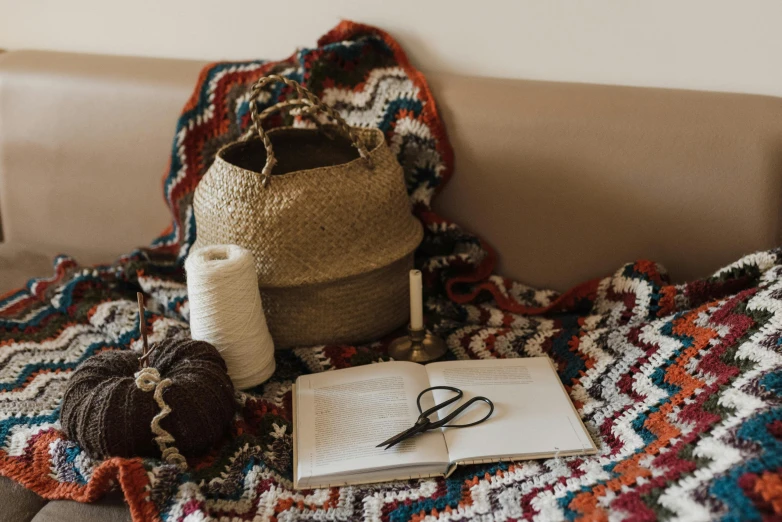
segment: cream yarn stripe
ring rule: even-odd
[[[163,460],[170,464],[174,464],[184,470],[188,469],[185,457],[179,453],[178,449],[173,444],[175,441],[174,437],[160,425],[160,422],[171,413],[172,409],[163,399],[163,393],[168,386],[172,384],[172,380],[168,378],[161,380],[158,370],[156,368],[146,367],[135,374],[135,383],[138,388],[146,392],[154,391],[154,399],[161,411],[154,416],[151,422],[151,430],[156,436],[154,439],[161,451]]]
[[[191,252],[186,261],[187,280],[191,334],[193,339],[205,341],[215,346],[225,361],[230,378],[237,389],[247,389],[266,381],[275,371],[274,344],[267,326],[257,282],[254,258],[251,252],[237,245],[210,245]]]

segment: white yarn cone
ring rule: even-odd
[[[268,329],[262,305],[252,253],[238,245],[211,245],[191,252],[185,263],[189,301],[190,326],[192,338],[208,342],[216,347],[225,361],[230,378],[237,389],[247,389],[266,381],[275,371],[274,344]]]

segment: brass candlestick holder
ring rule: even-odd
[[[414,330],[408,326],[408,335],[406,335],[394,340],[389,346],[388,353],[395,360],[422,363],[430,362],[440,358],[445,354],[447,350],[446,343],[439,337],[423,328]]]

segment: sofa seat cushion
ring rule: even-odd
[[[123,522],[131,520],[130,510],[124,500],[122,493],[118,491],[110,493],[94,503],[88,504],[67,500],[58,500],[48,501],[14,481],[6,477],[0,476],[0,522]]]
[[[130,522],[132,518],[129,509],[120,492],[113,492],[95,503],[88,504],[65,500],[51,501],[42,508],[31,522]]]
[[[30,522],[42,508],[46,505],[47,501],[35,493],[25,488],[19,484],[8,478],[0,476],[0,519],[4,522]]]

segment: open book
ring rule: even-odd
[[[294,487],[300,489],[450,475],[456,465],[596,453],[596,449],[548,358],[535,357],[518,359],[451,361],[423,365],[407,362],[388,362],[298,377],[293,391],[294,421]],[[443,416],[474,396],[485,396],[495,404],[494,414],[483,423],[467,428],[443,428],[419,434],[387,450],[375,446],[388,438],[414,425],[419,415],[415,398],[426,388],[445,385],[460,388],[464,393],[462,400],[437,412]],[[478,401],[453,422],[461,425],[486,416],[488,405]],[[422,397],[422,407],[426,409],[453,396],[448,390],[435,390]]]

